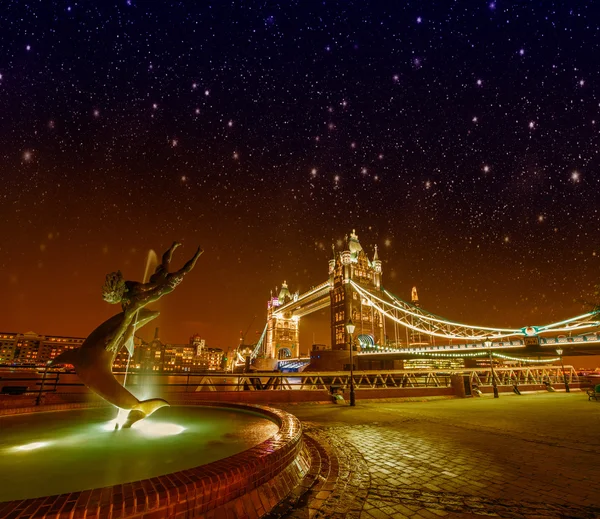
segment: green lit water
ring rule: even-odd
[[[232,455],[257,445],[278,431],[277,425],[260,415],[221,408],[180,406],[160,408],[151,417],[136,424],[135,428],[115,431],[112,422],[116,415],[116,410],[107,408],[50,412],[0,417],[0,502],[45,496],[107,486],[144,479],[206,464]]]

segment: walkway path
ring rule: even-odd
[[[502,396],[496,400],[489,396],[481,398],[407,402],[389,401],[358,402],[355,408],[330,404],[289,405],[284,408],[302,420],[320,467],[320,474],[306,494],[282,515],[291,519],[318,518],[406,518],[421,519],[477,517],[484,516],[535,519],[566,518],[600,518],[600,402],[588,402],[586,394],[578,391],[569,394],[553,393]]]

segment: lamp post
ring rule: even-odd
[[[563,350],[559,347],[556,351],[560,358],[561,366],[562,371],[565,390],[568,394],[570,391],[570,387],[569,387],[565,372],[562,354],[563,354]]]
[[[492,383],[494,395],[494,398],[499,398],[499,396],[494,367],[492,352],[491,348],[492,346],[492,342],[489,337],[485,340],[484,344],[488,349],[488,351],[490,362],[492,378]]]
[[[355,330],[355,326],[351,318],[346,325],[346,329],[350,337],[350,406],[355,406],[355,395],[354,391],[353,370],[353,334]]]

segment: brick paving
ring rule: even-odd
[[[476,517],[482,516],[535,519],[566,518],[600,518],[600,403],[588,401],[584,392],[505,395],[496,400],[491,397],[426,401],[358,401],[355,408],[330,404],[302,404],[280,406],[300,418],[317,460],[310,483],[305,486],[305,493],[278,510],[278,516],[293,519],[317,518],[398,519],[422,519]]]

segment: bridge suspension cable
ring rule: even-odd
[[[430,336],[449,339],[482,341],[490,337],[496,340],[512,337],[521,337],[529,335],[525,328],[515,329],[474,326],[455,322],[445,319],[404,301],[385,290],[383,292],[390,302],[366,290],[350,279],[350,284],[366,302],[386,317],[408,329]],[[566,332],[585,329],[599,326],[597,310],[559,322],[543,326],[533,327],[532,335],[548,331],[555,332]]]
[[[256,358],[260,353],[261,348],[263,347],[264,339],[266,335],[268,324],[269,323],[266,323],[262,333],[251,355],[252,359]]]

